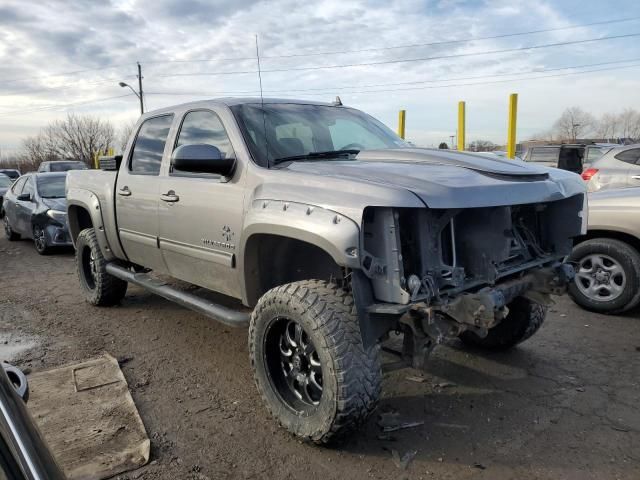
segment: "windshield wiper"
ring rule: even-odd
[[[360,150],[354,149],[346,149],[344,150],[323,151],[315,152],[311,152],[307,154],[283,157],[274,159],[271,163],[274,165],[288,161],[309,160],[330,158],[334,158],[353,155],[359,154]]]

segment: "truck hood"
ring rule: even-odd
[[[580,176],[563,170],[533,165],[521,161],[433,149],[405,148],[401,149],[370,150],[359,153],[354,160],[338,160],[291,162],[286,169],[290,171],[317,177],[329,177],[346,180],[360,184],[375,184],[392,188],[408,190],[420,198],[429,208],[467,208],[554,201],[585,192],[585,186]],[[357,185],[353,185],[354,191],[359,189]]]

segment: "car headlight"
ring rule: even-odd
[[[53,219],[59,223],[63,225],[65,225],[67,220],[67,213],[64,211],[62,211],[50,209],[46,213],[49,217]]]

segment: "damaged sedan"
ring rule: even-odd
[[[33,239],[36,250],[39,254],[46,255],[57,247],[68,247],[72,245],[68,230],[65,191],[66,173],[39,173],[22,175],[6,193],[3,204],[3,209],[5,213],[3,220],[6,237],[11,241],[27,238]]]

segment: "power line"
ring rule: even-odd
[[[447,88],[465,86],[483,85],[540,79],[569,76],[604,71],[611,71],[639,67],[640,63],[609,68],[603,68],[549,75],[543,75],[521,78],[516,78],[492,81],[418,87],[393,89],[373,90],[368,90],[345,93],[354,94],[406,91],[410,90],[433,89]],[[614,64],[640,60],[640,59],[635,59],[626,61],[608,62],[580,66],[562,67],[543,70],[534,70],[526,72],[511,74],[501,74],[471,77],[465,77],[454,79],[430,80],[411,82],[405,82],[394,84],[379,84],[375,86],[392,86],[410,84],[445,82],[458,80],[490,78],[501,76],[511,76],[535,73],[541,73],[576,68],[582,68],[594,66]],[[241,92],[147,92],[147,95],[170,96],[204,96],[219,95],[250,94],[257,93],[257,91],[244,91]],[[365,88],[370,87],[366,85],[359,86],[347,86],[328,88],[326,90],[336,92],[346,89]],[[325,89],[299,89],[297,90],[286,90],[290,92],[297,92],[315,90],[323,90]],[[307,95],[318,96],[324,96],[329,93],[310,93]],[[287,91],[266,91],[268,93],[285,92]]]
[[[34,89],[28,89],[13,91],[9,93],[4,93],[0,94],[0,97],[13,96],[18,96],[26,94],[54,91],[76,90],[80,88],[100,85],[112,83],[115,84],[120,80],[138,77],[135,75],[126,75],[117,78],[113,78],[92,82],[85,82],[67,86],[55,87],[46,87]]]
[[[31,109],[22,109],[20,110],[0,112],[0,117],[30,113],[43,111],[50,110],[54,110],[60,108],[64,108],[88,104],[95,103],[132,96],[134,94],[130,93],[129,94],[121,95],[117,96],[107,97],[85,101],[64,104],[52,105],[43,106]]]
[[[263,56],[264,59],[288,58],[312,56],[333,55],[355,53],[360,53],[389,50],[421,47],[447,45],[461,43],[466,43],[474,41],[480,41],[505,38],[535,34],[552,32],[601,25],[626,22],[634,21],[640,19],[640,17],[625,18],[575,25],[554,28],[534,30],[523,32],[508,33],[482,37],[472,37],[461,39],[424,43],[420,43],[408,44],[384,47],[376,47],[360,49],[302,53],[284,54],[279,55]]]
[[[334,69],[392,64],[429,61],[435,60],[479,56],[547,48],[596,42],[608,40],[635,37],[640,36],[640,33],[632,33],[630,34],[618,35],[587,39],[535,45],[531,46],[503,49],[479,52],[454,54],[404,59],[385,60],[368,62],[319,66],[296,67],[273,69],[263,69],[261,73],[291,72],[289,71],[305,71],[329,69]],[[215,72],[198,72],[167,74],[158,75],[163,78],[172,77],[197,76],[212,76],[257,73],[257,70],[247,70],[245,71]]]
[[[3,82],[18,82],[34,80],[53,77],[74,75],[88,72],[99,71],[127,66],[136,65],[133,61],[132,63],[121,64],[80,70],[65,72],[43,75],[31,77],[27,77],[10,79],[3,79]]]

